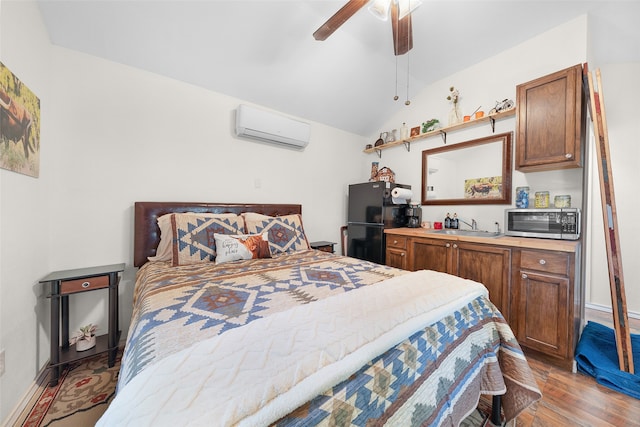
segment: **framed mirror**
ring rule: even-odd
[[[511,204],[511,177],[512,133],[509,132],[447,146],[422,151],[422,205],[496,204]]]

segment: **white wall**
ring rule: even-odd
[[[5,170],[0,171],[0,348],[5,350],[6,373],[0,378],[0,420],[4,419],[15,404],[25,394],[36,373],[48,358],[48,301],[43,296],[43,288],[38,282],[50,269],[48,190],[55,167],[49,160],[56,143],[51,140],[48,96],[50,85],[49,71],[51,66],[50,46],[37,8],[33,2],[18,2],[2,0],[0,4],[0,60],[33,92],[40,97],[42,125],[41,137],[41,160],[40,175],[38,179]]]
[[[362,164],[364,138],[311,122],[311,142],[304,151],[296,151],[236,138],[233,134],[233,114],[239,100],[125,66],[49,45],[37,7],[31,2],[10,2],[2,1],[2,61],[40,97],[42,105],[41,176],[35,179],[0,170],[2,233],[0,347],[6,350],[7,372],[1,379],[0,420],[7,418],[49,358],[49,307],[38,281],[50,271],[122,262],[127,263],[120,289],[120,325],[126,335],[131,313],[133,278],[133,204],[136,200],[302,203],[305,229],[310,240],[339,241],[339,228],[346,221],[346,196],[348,183],[367,181],[369,168],[352,166]],[[100,330],[106,332],[106,293],[95,292],[73,297],[70,322],[72,330],[90,321],[98,324]]]
[[[640,150],[638,135],[640,135],[640,123],[636,117],[635,102],[640,91],[640,83],[637,78],[640,72],[640,63],[629,63],[625,64],[604,64],[600,67],[594,66],[592,70],[600,68],[602,79],[601,93],[605,103],[605,113],[607,122],[611,167],[613,178],[618,230],[620,242],[623,276],[627,301],[627,307],[630,312],[640,313],[640,266],[636,260],[640,251],[640,223],[637,218],[640,207],[640,199],[637,195],[637,173]],[[587,298],[590,303],[611,307],[611,301],[607,263],[607,259],[599,184],[599,178],[595,153],[591,158],[592,169],[590,209],[591,228],[590,239],[591,262],[587,264]]]
[[[442,125],[446,126],[451,103],[446,99],[451,85],[461,92],[460,106],[463,114],[471,114],[479,105],[486,113],[495,106],[495,102],[508,98],[515,101],[517,85],[545,75],[586,61],[587,17],[582,16],[468,68],[430,85],[423,91],[411,97],[411,104],[407,107],[402,106],[398,114],[382,125],[381,130],[399,128],[404,121],[410,128],[432,118],[438,118]],[[421,192],[421,180],[422,150],[443,146],[443,142],[439,135],[412,143],[410,153],[401,146],[383,151],[381,160],[372,154],[365,162],[380,161],[380,167],[387,166],[396,172],[396,181],[411,185],[415,198],[411,201],[419,204]],[[541,172],[525,174],[517,171],[513,173],[512,192],[519,186],[529,185],[531,192],[549,190],[552,198],[556,194],[571,194],[573,206],[580,206],[582,169],[565,171]],[[476,219],[480,229],[492,230],[496,221],[504,228],[504,209],[509,205],[459,205],[455,206],[423,206],[423,219],[430,221],[442,221],[447,213],[457,212],[460,217],[470,222],[470,218]],[[491,126],[487,123],[447,134],[447,146],[491,135]],[[515,116],[495,122],[495,133],[515,132]],[[369,137],[373,142],[378,136],[378,132]]]

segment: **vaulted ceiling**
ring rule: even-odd
[[[408,55],[398,57],[399,101],[392,100],[396,90],[396,58],[393,54],[391,24],[374,18],[364,7],[325,41],[315,41],[311,34],[347,1],[201,0],[38,0],[43,19],[53,44],[149,71],[284,112],[365,136],[372,135],[383,121],[405,106],[408,59],[410,92],[416,94],[425,86],[583,14],[588,14],[591,51],[599,62],[640,62],[640,1],[537,1],[515,0],[490,1],[426,0],[413,14],[414,47]]]

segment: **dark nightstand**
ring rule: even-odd
[[[48,296],[51,300],[51,334],[50,357],[51,378],[49,385],[54,387],[58,382],[60,371],[60,367],[74,361],[86,358],[108,351],[108,367],[114,366],[120,332],[118,322],[118,286],[120,279],[119,273],[124,270],[125,263],[94,267],[53,272],[44,278],[39,283],[50,283],[50,291]],[[101,290],[108,290],[109,297],[108,316],[108,334],[97,336],[95,347],[84,351],[76,351],[75,346],[69,346],[69,296],[82,292]]]
[[[310,245],[312,249],[315,249],[320,250],[326,252],[333,253],[334,251],[334,247],[335,243],[334,242],[322,241],[317,241],[315,242],[311,242]]]

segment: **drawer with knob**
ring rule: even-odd
[[[403,236],[399,236],[393,235],[391,236],[387,236],[386,243],[387,247],[391,248],[400,249],[406,249],[407,245],[407,238]]]
[[[65,280],[61,281],[60,286],[60,293],[64,295],[65,294],[69,294],[97,289],[106,288],[109,286],[109,278],[108,274],[103,276],[99,276],[79,279],[71,280]]]
[[[521,260],[520,265],[522,269],[526,269],[555,274],[565,275],[569,274],[570,259],[567,253],[543,251],[523,250],[521,252]]]

